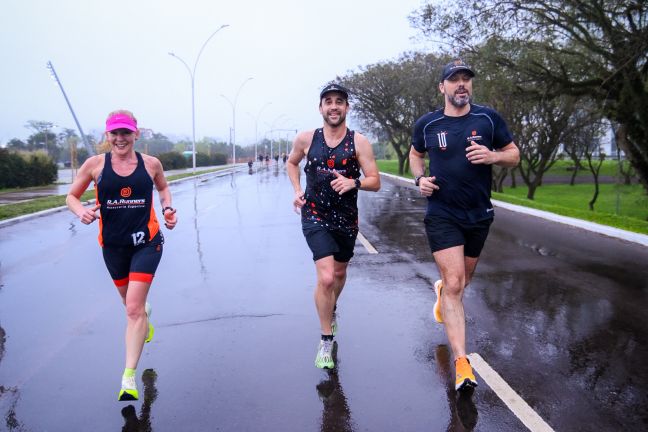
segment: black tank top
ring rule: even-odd
[[[302,225],[304,229],[314,225],[321,225],[328,229],[351,235],[357,235],[358,228],[357,188],[340,195],[334,191],[330,184],[335,178],[334,170],[346,177],[355,179],[360,177],[360,168],[356,152],[354,140],[354,132],[348,129],[342,141],[334,147],[330,147],[325,143],[323,129],[315,130],[304,170],[306,178],[305,204],[302,208]]]
[[[100,210],[101,218],[99,222],[99,242],[101,246],[136,246],[144,244],[152,240],[159,230],[159,226],[152,203],[153,199],[153,182],[145,167],[143,159],[140,153],[136,152],[137,162],[137,168],[128,176],[120,176],[113,170],[111,162],[111,153],[106,153],[104,167],[95,187],[97,198],[97,203],[101,204]]]

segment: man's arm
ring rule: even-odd
[[[305,203],[303,190],[300,183],[300,173],[299,164],[306,154],[307,149],[310,144],[311,143],[314,131],[302,131],[295,137],[291,151],[286,162],[286,167],[287,173],[293,187],[295,193],[295,197],[293,203],[296,208],[301,208]]]
[[[358,160],[359,163],[364,176],[361,182],[361,190],[374,191],[379,191],[381,184],[379,171],[377,167],[371,144],[364,135],[357,133],[355,135],[355,143]]]
[[[434,176],[424,177],[425,173],[425,154],[418,151],[411,145],[409,156],[410,166],[410,171],[415,178],[419,176],[419,185],[418,185],[421,195],[426,196],[431,196],[435,190],[439,190],[439,186],[435,184],[436,177]]]
[[[354,141],[357,159],[364,176],[360,184],[360,190],[377,191],[380,189],[380,178],[371,145],[367,139],[362,134],[356,133]],[[335,170],[335,179],[330,184],[332,189],[341,195],[356,188],[356,179],[346,177]]]
[[[489,150],[487,147],[478,144],[474,144],[466,148],[467,153],[467,157],[471,163],[476,164],[496,165],[507,168],[516,167],[519,163],[520,157],[518,148],[513,141],[503,147],[494,151]]]
[[[410,170],[413,177],[420,177],[424,176],[425,172],[425,154],[418,151],[412,146],[410,147],[409,158]]]

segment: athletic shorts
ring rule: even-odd
[[[313,261],[332,255],[337,262],[349,262],[354,254],[354,249],[357,233],[353,235],[344,234],[336,231],[330,231],[322,226],[310,226],[302,230],[307,243],[313,254]]]
[[[474,258],[479,257],[488,235],[490,226],[493,220],[492,218],[476,222],[462,222],[442,216],[435,215],[425,216],[424,222],[428,240],[432,253],[452,247],[464,245],[464,256]]]
[[[158,232],[154,238],[149,242],[145,244],[136,246],[111,246],[105,245],[102,249],[104,261],[109,272],[116,286],[120,287],[128,284],[129,280],[141,281],[150,283],[152,280],[159,263],[162,256],[164,239],[162,233]]]

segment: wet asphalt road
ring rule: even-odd
[[[338,367],[330,374],[313,367],[319,332],[312,296],[315,275],[310,253],[300,232],[299,217],[291,211],[292,191],[283,167],[272,167],[253,172],[177,183],[172,188],[180,222],[175,230],[166,232],[165,253],[150,294],[157,335],[145,348],[137,373],[142,400],[130,404],[116,401],[123,364],[124,309],[105,269],[96,239],[97,227],[80,225],[71,214],[63,212],[0,229],[0,430],[49,431],[463,431],[517,431],[526,429],[483,381],[471,399],[458,398],[453,389],[451,359],[443,330],[432,319],[433,292],[430,284],[438,277],[421,226],[424,202],[414,190],[385,182],[379,194],[361,192],[361,231],[380,253],[371,255],[358,243],[339,308]],[[644,310],[648,302],[648,248],[562,225],[499,209],[474,281],[465,294],[469,352],[477,352],[557,431],[643,430],[648,425],[647,320]]]

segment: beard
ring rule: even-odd
[[[341,124],[345,122],[346,117],[346,113],[339,112],[338,115],[338,120],[336,121],[331,121],[328,114],[323,116],[325,123],[332,127],[336,127],[341,125]]]
[[[450,104],[457,108],[462,108],[467,105],[472,103],[472,95],[468,94],[459,96],[455,95],[448,95],[448,100]]]

